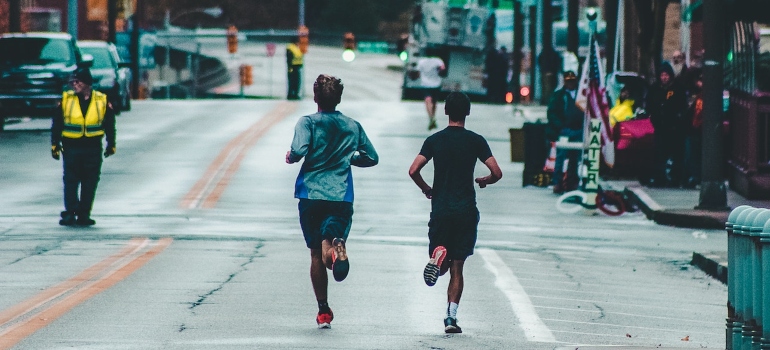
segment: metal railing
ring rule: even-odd
[[[745,350],[770,349],[770,210],[743,205],[736,208],[731,212],[726,223],[726,228],[728,239],[728,316],[726,322],[726,350]]]
[[[731,90],[730,95],[730,129],[732,133],[730,161],[734,166],[749,174],[770,172],[770,95],[758,92],[750,94],[740,90]]]

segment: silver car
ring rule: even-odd
[[[77,44],[82,54],[93,56],[93,64],[91,67],[91,73],[94,79],[93,88],[108,95],[108,99],[117,113],[124,110],[131,110],[131,88],[132,72],[130,68],[130,63],[122,61],[114,44],[103,41],[78,41]]]

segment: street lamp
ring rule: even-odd
[[[215,18],[218,18],[222,15],[223,11],[220,7],[211,7],[209,8],[197,8],[185,11],[183,11],[172,18],[171,17],[169,8],[166,10],[164,20],[164,28],[168,30],[172,26],[171,23],[182,16],[194,13],[203,13]]]

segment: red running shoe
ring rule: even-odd
[[[429,286],[435,285],[440,273],[440,269],[448,250],[443,246],[437,246],[434,250],[430,259],[424,270],[424,279],[425,283]]]
[[[323,313],[319,312],[316,319],[318,326],[319,329],[330,329],[331,327],[330,323],[332,322],[333,318],[333,313],[330,308],[329,313]]]

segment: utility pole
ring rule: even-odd
[[[136,0],[136,7],[132,16],[131,17],[131,41],[130,48],[132,60],[131,65],[132,73],[132,96],[140,97],[140,93],[139,88],[141,76],[140,65],[140,27],[144,21],[144,0]]]
[[[9,28],[10,32],[21,32],[21,0],[9,0]]]
[[[78,0],[68,0],[67,18],[67,22],[68,32],[74,39],[78,40]]]
[[[536,94],[536,88],[539,84],[537,83],[538,71],[536,62],[537,54],[537,15],[538,11],[537,6],[529,6],[529,26],[528,31],[529,45],[530,53],[529,51],[530,73],[530,94],[532,100],[539,98],[539,94]]]
[[[548,104],[551,94],[555,89],[558,78],[557,76],[559,69],[561,59],[553,47],[553,20],[551,0],[544,0],[541,2],[542,10],[542,50],[538,59],[542,83],[540,86],[541,92],[540,96],[542,105]]]
[[[724,159],[722,130],[721,125],[723,118],[723,65],[725,41],[725,10],[723,0],[703,0],[703,20],[704,38],[708,38],[704,43],[703,89],[702,166],[702,176],[699,203],[696,209],[715,210],[728,210],[727,203],[724,173]]]
[[[604,13],[604,17],[606,21],[606,29],[607,39],[605,42],[605,51],[607,59],[607,63],[605,71],[606,73],[610,73],[614,72],[615,68],[616,55],[619,55],[614,51],[621,49],[616,47],[617,38],[619,23],[621,26],[625,23],[624,19],[618,19],[618,13],[620,2],[626,0],[609,0],[605,2]]]
[[[303,0],[299,0],[298,7],[299,12],[298,17],[298,28],[304,27],[305,25],[305,1]]]
[[[579,14],[579,0],[568,0],[568,4],[567,19],[568,23],[567,32],[567,50],[573,53],[578,57],[579,44],[578,20]]]
[[[119,0],[108,0],[107,4],[108,10],[107,8],[108,20],[108,36],[107,41],[112,43],[116,43],[116,30],[117,14],[118,10],[117,1]]]
[[[522,60],[522,50],[524,42],[524,29],[522,9],[522,2],[514,0],[513,3],[513,37],[512,56],[513,54],[512,76],[510,84],[511,90],[513,94],[513,102],[517,103],[521,102],[520,89],[520,80]]]

